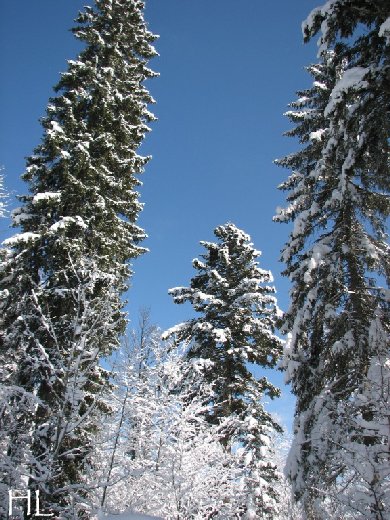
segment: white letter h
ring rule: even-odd
[[[27,499],[27,515],[31,515],[31,491],[29,490],[27,491],[27,495],[25,496],[13,496],[12,494],[12,490],[9,490],[9,515],[12,515],[13,508],[12,505],[13,500]],[[39,495],[39,490],[35,490],[36,500],[36,514],[33,516],[42,516],[49,517],[54,516],[54,513],[50,513],[46,514],[40,512]]]
[[[9,490],[9,515],[12,515],[12,501],[15,500],[23,499],[27,499],[27,515],[31,515],[31,492],[29,489],[27,492],[27,496],[12,496],[12,490]]]

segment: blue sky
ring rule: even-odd
[[[139,222],[150,237],[145,244],[151,252],[135,262],[132,288],[128,295],[130,317],[135,319],[139,307],[151,307],[152,319],[164,329],[191,316],[191,307],[174,305],[166,291],[171,287],[188,284],[193,272],[191,260],[203,252],[199,240],[213,240],[213,228],[230,220],[250,234],[256,248],[263,251],[261,266],[273,272],[280,308],[287,309],[289,282],[279,274],[284,266],[277,261],[291,227],[271,222],[276,206],[284,206],[284,196],[276,187],[289,173],[273,164],[273,160],[297,149],[297,143],[281,135],[290,127],[283,113],[297,90],[309,86],[310,78],[303,67],[316,61],[316,44],[303,45],[300,23],[320,1],[307,0],[146,0],[145,16],[151,30],[160,36],[155,45],[160,55],[150,63],[151,68],[160,73],[160,77],[149,82],[147,86],[158,103],[151,109],[158,117],[140,152],[154,155],[143,176],[142,201],[145,207]],[[89,0],[2,0],[0,7],[0,62],[2,73],[0,85],[0,165],[4,166],[6,186],[15,195],[27,191],[18,178],[24,169],[24,159],[39,142],[42,134],[39,122],[60,72],[66,70],[66,60],[76,56],[80,46],[69,31],[78,12]],[[291,420],[293,401],[287,394],[275,407],[288,424]],[[1,237],[9,237],[8,221],[0,222]],[[282,378],[279,374],[271,378],[278,384]]]

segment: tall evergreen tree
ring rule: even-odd
[[[313,11],[304,26],[307,39],[322,29],[319,65],[308,68],[315,80],[311,89],[299,93],[299,99],[287,115],[297,126],[288,134],[298,136],[304,148],[278,162],[294,171],[281,188],[289,191],[289,206],[275,218],[280,222],[294,221],[294,228],[281,256],[287,267],[285,273],[292,280],[291,305],[284,319],[284,329],[289,335],[285,351],[284,365],[297,397],[295,437],[287,466],[297,498],[302,498],[308,518],[328,518],[337,514],[355,514],[354,518],[384,519],[390,510],[389,479],[389,436],[384,427],[390,415],[387,386],[389,378],[389,317],[388,292],[383,283],[388,285],[390,269],[385,220],[389,214],[389,173],[390,97],[384,79],[388,75],[389,55],[388,40],[385,36],[390,10],[387,2],[360,1],[352,2],[334,0]],[[367,32],[355,38],[354,31],[359,23],[367,24]],[[374,373],[382,377],[374,384]]]
[[[250,518],[272,518],[275,513],[275,497],[271,487],[276,477],[275,468],[267,457],[270,433],[280,428],[261,404],[263,394],[273,398],[279,395],[279,390],[264,377],[257,379],[249,369],[248,362],[260,367],[274,367],[281,351],[281,342],[274,333],[278,312],[274,295],[275,289],[268,284],[272,281],[271,273],[260,268],[257,261],[260,252],[255,250],[249,236],[233,224],[229,223],[213,230],[218,242],[201,242],[207,252],[192,262],[197,274],[192,278],[190,287],[181,287],[169,290],[176,304],[190,302],[198,316],[169,330],[165,337],[174,337],[176,343],[187,344],[187,357],[212,364],[205,374],[206,380],[213,385],[213,393],[208,402],[207,419],[212,425],[219,425],[221,442],[227,448],[235,450],[239,445],[237,456],[241,458],[242,475],[247,499],[240,514]]]
[[[147,124],[155,118],[146,108],[153,100],[143,85],[144,80],[155,76],[146,64],[156,53],[152,45],[155,38],[148,30],[143,19],[143,2],[138,0],[96,0],[94,8],[88,7],[78,16],[74,36],[86,44],[77,59],[70,61],[56,88],[57,95],[51,99],[42,122],[44,133],[42,141],[28,161],[24,178],[29,184],[31,194],[20,198],[24,205],[14,212],[14,222],[22,231],[6,242],[9,249],[1,269],[2,309],[2,383],[7,402],[2,415],[7,432],[3,440],[7,455],[2,468],[7,486],[22,490],[27,477],[31,491],[38,489],[45,508],[64,518],[87,517],[87,494],[84,488],[85,470],[91,446],[91,437],[98,428],[99,416],[105,409],[101,397],[108,389],[108,378],[99,361],[117,347],[126,323],[121,295],[127,288],[131,273],[129,261],[145,251],[138,244],[146,234],[135,224],[141,207],[136,189],[141,184],[136,175],[141,173],[148,159],[136,153],[148,129]]]

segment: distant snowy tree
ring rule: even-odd
[[[168,520],[190,518],[233,518],[237,503],[233,499],[241,494],[237,483],[238,468],[235,459],[225,452],[218,438],[218,432],[205,421],[203,414],[204,402],[211,390],[205,382],[199,383],[197,396],[189,395],[193,391],[188,384],[188,371],[202,373],[203,369],[199,363],[189,364],[170,343],[161,342],[159,330],[151,325],[147,314],[142,313],[138,330],[131,334],[129,340],[123,347],[119,360],[115,360],[116,383],[115,402],[110,404],[115,411],[96,445],[97,473],[102,482],[107,482],[103,489],[102,499],[98,498],[99,505],[105,510],[117,512],[130,508],[144,513],[157,514]]]
[[[57,95],[51,99],[42,123],[44,130],[42,142],[29,159],[24,178],[29,184],[31,194],[20,198],[24,205],[13,212],[14,223],[22,231],[6,241],[8,251],[1,267],[0,286],[2,293],[2,344],[1,357],[3,394],[7,400],[6,407],[12,406],[12,425],[2,442],[6,444],[7,466],[2,468],[7,486],[24,489],[28,480],[31,491],[38,490],[45,507],[62,518],[88,517],[88,496],[84,484],[92,437],[101,425],[99,414],[104,413],[104,393],[109,386],[106,374],[99,361],[117,347],[126,323],[121,295],[127,288],[131,273],[129,261],[144,252],[138,244],[146,234],[135,224],[141,207],[136,189],[140,182],[137,178],[148,159],[138,155],[137,151],[153,118],[146,105],[153,101],[142,82],[154,75],[147,67],[147,61],[157,53],[151,45],[155,38],[147,29],[143,17],[143,2],[136,0],[96,0],[94,8],[87,7],[77,18],[78,25],[72,32],[86,46],[76,60],[71,60],[56,89]]]
[[[0,217],[4,217],[6,212],[6,206],[7,194],[4,187],[4,178],[1,167],[0,169]]]
[[[307,37],[322,29],[319,64],[308,68],[314,79],[312,88],[299,93],[299,98],[287,115],[296,125],[289,135],[298,136],[304,146],[302,150],[277,162],[294,171],[281,188],[288,191],[289,207],[279,211],[276,221],[294,221],[294,228],[281,256],[287,267],[285,273],[292,280],[291,305],[284,318],[284,332],[288,333],[284,358],[287,380],[291,382],[297,401],[293,446],[288,461],[288,471],[296,496],[303,501],[307,518],[317,519],[335,517],[385,519],[390,512],[389,487],[389,432],[383,424],[389,424],[390,406],[387,397],[389,350],[389,310],[388,285],[390,269],[385,220],[390,212],[389,189],[390,96],[384,78],[388,72],[389,50],[386,25],[390,12],[389,3],[366,1],[347,2],[335,0],[313,11],[303,28]],[[367,32],[354,38],[353,33],[359,23],[367,24]],[[337,39],[338,34],[350,40]]]
[[[103,444],[106,450],[103,459],[103,479],[105,483],[102,487],[102,493],[99,507],[104,508],[107,498],[107,492],[110,486],[127,476],[124,460],[128,455],[134,461],[137,451],[137,445],[140,441],[140,436],[146,435],[135,418],[137,414],[134,406],[134,398],[139,398],[147,389],[142,389],[145,384],[145,380],[149,377],[148,368],[156,365],[160,360],[162,353],[160,346],[160,338],[161,334],[158,328],[151,323],[148,309],[140,310],[138,328],[130,331],[129,337],[124,339],[124,343],[114,360],[112,372],[115,374],[116,390],[111,396],[115,400],[116,404],[111,403],[110,407],[114,412],[111,418],[112,428],[103,432]],[[125,443],[126,457],[124,457],[120,450]],[[98,449],[98,458],[102,455]],[[129,406],[131,410],[129,418]],[[143,417],[141,423],[145,422]]]
[[[190,302],[198,316],[167,331],[164,337],[173,337],[176,344],[184,344],[187,349],[187,359],[211,363],[210,368],[205,373],[206,380],[213,385],[213,393],[209,398],[205,415],[208,421],[219,428],[222,443],[226,448],[236,452],[242,466],[242,483],[246,490],[246,503],[241,506],[247,518],[273,518],[276,497],[272,490],[277,476],[271,460],[269,441],[271,432],[280,428],[263,406],[262,397],[266,395],[274,399],[280,392],[264,377],[256,379],[251,372],[248,364],[252,363],[258,367],[274,367],[281,351],[281,342],[274,333],[278,311],[273,287],[266,285],[273,280],[271,273],[260,268],[257,261],[260,252],[255,250],[249,236],[233,224],[229,223],[214,229],[218,242],[201,242],[207,252],[192,263],[198,274],[192,278],[190,287],[181,287],[169,290],[176,303]]]
[[[275,520],[303,520],[304,516],[302,508],[294,499],[291,482],[284,474],[287,459],[292,440],[292,435],[288,430],[281,433],[277,432],[272,436],[272,443],[274,447],[274,452],[273,461],[280,473],[280,477],[275,486],[275,492],[278,497],[278,508],[277,512],[274,516]]]

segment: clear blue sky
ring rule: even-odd
[[[143,176],[142,201],[146,204],[139,222],[150,237],[145,244],[151,251],[134,263],[135,274],[129,296],[130,318],[135,319],[139,307],[151,307],[153,320],[164,329],[192,316],[190,307],[174,305],[166,291],[171,287],[188,284],[193,272],[191,261],[202,252],[199,240],[213,240],[212,230],[218,225],[230,221],[250,234],[257,249],[263,250],[261,265],[274,273],[280,308],[288,307],[288,281],[280,275],[279,253],[291,227],[271,222],[276,206],[285,205],[283,193],[276,186],[285,179],[288,172],[273,165],[273,160],[297,149],[297,143],[281,135],[289,128],[289,121],[282,115],[297,90],[309,86],[311,80],[303,67],[316,61],[316,45],[303,45],[300,23],[321,0],[146,0],[145,16],[151,30],[161,36],[155,45],[160,55],[149,64],[161,75],[147,84],[157,103],[152,109],[158,117],[140,152],[154,155]],[[80,46],[69,31],[78,12],[89,0],[0,0],[0,59],[1,63],[0,100],[0,165],[4,166],[5,179],[8,190],[19,195],[27,190],[18,178],[24,169],[24,159],[39,142],[42,134],[38,120],[43,114],[54,84],[58,81],[59,73],[66,70],[66,60],[76,56]],[[287,394],[276,408],[289,424],[292,414],[292,399]],[[0,221],[1,237],[9,237],[8,221]],[[282,378],[278,375],[273,380],[279,383]]]

